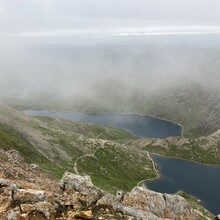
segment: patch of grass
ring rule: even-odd
[[[156,175],[153,170],[151,162],[148,160],[146,155],[141,155],[136,152],[129,151],[116,146],[111,147],[101,148],[97,150],[94,156],[84,157],[78,161],[78,169],[81,174],[85,173],[91,176],[94,184],[107,191],[114,194],[117,190],[122,189],[128,191],[132,189],[139,182],[144,179],[149,178],[155,177]]]
[[[180,150],[179,151],[176,147],[172,147],[169,149],[165,149],[164,147],[158,146],[154,146],[148,145],[144,148],[151,153],[157,153],[161,155],[173,157],[176,157],[184,159],[190,159],[190,151],[184,149]]]
[[[63,175],[66,170],[66,169],[58,165],[54,162],[52,162],[48,160],[45,160],[40,163],[40,167],[45,171],[50,173],[50,174],[57,179],[60,179]]]
[[[114,140],[126,140],[130,139],[135,140],[140,138],[134,135],[130,132],[126,130],[118,128],[112,127],[108,127],[108,131],[110,132],[105,132],[104,134],[100,136],[100,138]]]
[[[193,143],[182,145],[184,146],[179,147],[172,145],[169,146],[168,149],[165,148],[161,146],[153,146],[149,145],[145,146],[145,149],[151,153],[157,153],[161,155],[173,157],[194,161],[207,164],[214,165],[218,165],[220,164],[220,160],[219,159],[216,155],[210,148],[210,150],[206,150],[201,147],[194,142],[191,142]]]
[[[35,160],[37,156],[40,156],[36,149],[32,148],[34,147],[30,145],[20,133],[16,131],[12,128],[11,127],[0,123],[0,147],[5,150],[17,150],[24,156],[26,160],[31,160],[31,161]]]

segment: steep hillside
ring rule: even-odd
[[[92,124],[73,122],[65,120],[60,120],[42,117],[38,118],[33,118],[11,108],[1,105],[0,108],[0,148],[6,150],[18,150],[26,160],[40,165],[45,170],[60,178],[66,170],[77,173],[90,173],[95,184],[111,192],[115,192],[119,188],[129,190],[141,180],[154,177],[156,174],[152,168],[152,163],[148,156],[137,148],[130,146],[129,147],[114,140],[122,142],[123,139],[138,139],[129,133],[120,129],[103,127]],[[128,169],[135,172],[129,172]]]
[[[181,77],[175,85],[170,86],[169,83],[159,87],[153,91],[146,86],[146,88],[138,87],[130,87],[125,83],[117,82],[114,80],[110,82],[106,82],[94,88],[96,93],[97,99],[86,100],[81,106],[80,111],[98,112],[102,111],[105,112],[138,113],[140,114],[153,116],[170,120],[183,125],[184,129],[184,135],[188,137],[198,137],[202,135],[208,135],[220,128],[220,104],[219,89],[215,87],[210,88],[211,83],[205,85],[189,80],[185,82]],[[217,77],[209,76],[213,80],[217,80]]]
[[[220,128],[220,102],[219,91],[215,88],[210,89],[209,87],[203,86],[196,83],[189,83],[186,85],[174,88],[166,88],[160,93],[152,97],[148,97],[146,101],[145,111],[145,113],[170,120],[174,121],[183,125],[184,129],[184,136],[191,137],[199,137],[203,135],[208,135],[214,132]]]

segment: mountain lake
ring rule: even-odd
[[[152,154],[151,156],[157,165],[157,167],[161,175],[159,179],[152,181],[145,182],[145,186],[149,189],[164,193],[175,193],[179,191],[183,191],[192,195],[198,198],[206,208],[214,214],[220,214],[220,166],[212,166],[206,165],[184,160],[171,158]],[[144,138],[165,138],[171,136],[182,136],[182,128],[180,125],[164,120],[151,117],[132,114],[89,114],[77,112],[52,112],[45,110],[38,111],[28,110],[25,113],[32,116],[46,116],[56,118],[60,118],[77,121],[94,123],[99,125],[116,127],[128,130],[137,136]]]

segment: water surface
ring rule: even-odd
[[[155,138],[165,138],[171,136],[181,136],[182,132],[182,127],[178,125],[171,122],[151,117],[144,116],[133,114],[89,114],[78,112],[52,112],[44,110],[42,111],[35,111],[29,110],[24,113],[34,116],[47,116],[55,118],[61,118],[78,121],[89,122],[104,126],[111,126],[125,129],[131,132],[135,135],[140,137]]]
[[[220,166],[210,166],[189,161],[177,159],[154,155],[151,155],[154,161],[157,163],[159,171],[161,175],[160,179],[146,183],[147,188],[156,191],[166,193],[174,193],[180,190],[195,196],[199,198],[202,202],[204,206],[214,214],[220,214]]]
[[[202,200],[204,206],[214,214],[220,214],[220,167],[210,166],[205,165],[188,161],[153,155],[152,156],[153,160],[158,164],[158,168],[161,174],[161,179],[146,183],[146,186],[151,189],[159,192],[170,193],[174,193],[180,190],[195,196]],[[165,138],[169,136],[180,136],[182,132],[182,127],[171,122],[166,121],[150,117],[148,117],[132,114],[90,114],[74,112],[60,112],[38,111],[31,111],[29,110],[24,112],[33,116],[47,116],[55,118],[61,118],[78,121],[90,122],[105,126],[112,126],[122,128],[130,131],[134,134],[141,137],[160,138]]]

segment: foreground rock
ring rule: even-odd
[[[141,187],[135,187],[130,193],[123,193],[119,192],[117,196],[111,195],[95,187],[92,183],[90,177],[86,176],[84,177],[66,172],[60,182],[61,190],[48,199],[46,191],[39,191],[31,189],[21,189],[14,183],[6,179],[0,179],[1,187],[1,198],[0,203],[1,207],[0,212],[1,219],[17,220],[22,219],[66,219],[70,220],[79,218],[84,219],[149,219],[155,220],[164,219],[192,219],[198,219],[198,215],[181,196],[164,194],[154,192]]]
[[[141,187],[135,187],[132,191],[127,193],[120,191],[115,196],[103,191],[92,184],[90,176],[81,176],[65,172],[59,184],[49,176],[42,175],[38,167],[34,167],[35,173],[35,179],[29,184],[30,176],[33,180],[33,172],[28,164],[22,163],[23,168],[18,169],[19,164],[8,163],[1,161],[0,195],[0,220],[36,220],[57,219],[64,220],[85,219],[112,220],[116,219],[135,220],[151,220],[174,219],[195,220],[200,219],[197,211],[193,210],[189,203],[185,199],[178,195],[163,194],[151,191]],[[10,172],[17,170],[20,170],[12,178],[11,175],[7,176]],[[21,172],[23,175],[21,179]]]

